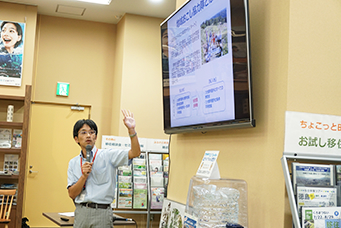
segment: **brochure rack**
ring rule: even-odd
[[[320,163],[321,164],[326,163],[328,164],[339,163],[341,162],[341,157],[339,156],[326,154],[320,155],[322,154],[312,154],[304,153],[304,155],[300,155],[299,153],[285,152],[283,152],[283,156],[281,160],[286,186],[288,196],[294,225],[295,228],[302,228],[297,207],[297,203],[295,197],[294,191],[294,187],[292,183],[291,173],[289,169],[291,162]]]
[[[112,205],[115,214],[143,214],[147,215],[147,228],[150,226],[151,216],[157,214],[161,214],[163,200],[166,196],[168,181],[169,160],[168,145],[168,140],[160,139],[155,139],[139,138],[141,153],[140,157],[132,159],[132,164],[126,167],[119,167],[118,169],[116,198]],[[130,139],[126,137],[106,136],[102,136],[102,148],[130,148]],[[156,198],[155,193],[155,189],[162,190],[160,195]],[[145,194],[147,198],[143,198]],[[121,183],[118,181],[123,180]]]
[[[168,155],[168,152],[155,152],[147,151],[141,153],[145,153],[146,157],[146,169],[147,191],[147,205],[146,209],[142,209],[131,208],[128,210],[120,210],[120,208],[115,207],[115,213],[120,214],[146,214],[147,216],[147,227],[149,227],[151,219],[151,215],[157,214],[161,214],[162,206],[162,202],[159,203],[161,203],[161,207],[157,209],[152,209],[153,193],[152,191],[153,187],[160,187],[164,188],[164,192],[166,192],[168,181],[168,176],[166,179],[164,175],[163,174],[162,182],[163,182],[162,186],[157,184],[156,185],[152,183],[153,181],[153,172],[150,160],[153,160],[149,158],[154,155],[158,155],[162,156],[164,155]],[[164,169],[162,173],[167,173]],[[132,196],[134,202],[134,192]],[[163,165],[163,169],[165,167],[164,163]],[[165,198],[165,196],[161,199]]]

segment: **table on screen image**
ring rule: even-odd
[[[49,213],[43,213],[44,216],[56,224],[61,227],[66,226],[73,226],[74,221],[74,217],[71,217],[61,216],[59,213],[53,212]],[[114,222],[114,226],[124,225],[125,226],[136,225],[135,221],[129,221],[115,220]],[[68,220],[70,221],[64,221],[60,218],[63,217],[70,219]],[[116,214],[114,214],[114,217],[122,218],[123,217]]]

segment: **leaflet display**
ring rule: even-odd
[[[118,186],[117,201],[112,203],[112,208],[129,209],[147,209],[149,204],[148,199],[148,194],[150,199],[150,209],[162,209],[162,206],[165,195],[165,189],[167,188],[168,180],[168,154],[149,153],[148,161],[145,151],[139,157],[132,159],[132,164],[127,166],[122,166],[118,167],[117,186]],[[147,172],[147,166],[149,166],[149,172]]]

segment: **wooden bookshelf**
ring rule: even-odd
[[[0,121],[0,128],[18,129],[22,129],[22,139],[21,148],[0,148],[0,155],[2,158],[6,154],[18,154],[20,162],[19,167],[19,175],[8,175],[6,174],[0,175],[0,184],[9,183],[13,183],[17,184],[17,188],[16,205],[12,209],[11,216],[11,220],[12,220],[9,224],[9,228],[20,228],[22,224],[23,199],[24,193],[25,180],[26,164],[26,157],[28,144],[28,140],[29,118],[31,102],[31,85],[26,85],[25,92],[25,96],[20,96],[0,95],[0,112],[6,110],[9,102],[14,104],[15,108],[15,111],[23,108],[23,112],[18,113],[20,116],[20,121],[8,122],[2,118]],[[3,170],[3,167],[0,167],[0,170]]]

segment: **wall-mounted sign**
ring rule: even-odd
[[[323,155],[321,156],[329,155],[333,156],[341,154],[341,116],[328,115],[307,113],[299,112],[287,111],[286,114],[285,135],[285,139],[284,152],[289,152],[298,153],[301,155]]]
[[[57,82],[57,86],[56,95],[61,96],[68,96],[69,94],[69,83],[59,82]]]
[[[1,35],[0,44],[0,85],[13,86],[21,86],[22,76],[23,55],[24,45],[25,23],[21,23],[9,21],[4,21],[0,20],[0,31]]]

